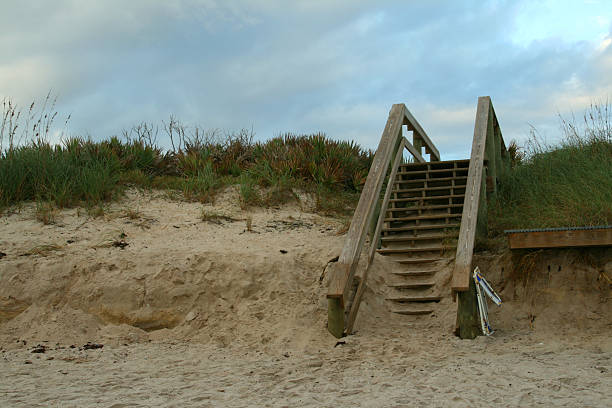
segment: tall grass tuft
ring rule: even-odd
[[[561,126],[564,136],[560,144],[554,146],[546,145],[534,131],[523,153],[515,155],[518,159],[511,171],[502,180],[497,200],[491,206],[489,220],[493,223],[494,231],[499,232],[504,229],[587,226],[612,224],[612,125],[610,114],[610,105],[606,104],[592,105],[584,114],[582,124],[577,124],[574,119],[568,120],[561,118]]]
[[[60,207],[75,205],[81,203],[95,203],[111,199],[119,190],[118,185],[120,162],[102,145],[71,138],[64,146],[53,146],[46,142],[34,142],[25,146],[15,147],[1,154],[0,159],[0,205],[5,206],[28,200],[54,201]]]

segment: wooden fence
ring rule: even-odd
[[[328,330],[339,339],[345,332],[351,332],[358,311],[361,298],[365,289],[368,271],[377,246],[385,212],[381,211],[375,230],[371,237],[366,270],[353,296],[350,310],[346,310],[353,286],[354,275],[362,252],[368,230],[372,222],[384,180],[391,164],[391,172],[382,208],[385,208],[388,201],[395,172],[402,159],[404,147],[410,152],[417,162],[426,162],[421,153],[423,148],[432,161],[440,161],[439,152],[420,125],[408,110],[404,104],[394,104],[391,110],[365,184],[347,234],[346,240],[338,261],[331,273],[328,294]],[[402,134],[403,125],[414,134],[411,144]]]

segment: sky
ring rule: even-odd
[[[545,139],[554,142],[560,135],[558,114],[580,116],[588,104],[608,101],[612,93],[612,0],[491,0],[368,1],[362,0],[175,0],[171,1],[137,0],[0,0],[0,99],[9,98],[20,106],[27,106],[34,100],[39,101],[50,91],[57,96],[58,126],[71,114],[65,133],[101,140],[141,122],[163,123],[172,114],[186,125],[228,131],[251,128],[259,141],[287,132],[304,134],[324,131],[331,138],[353,140],[365,147],[375,150],[392,104],[404,103],[433,140],[444,159],[469,158],[478,96],[491,95],[506,143],[514,139],[523,144],[533,127]]]

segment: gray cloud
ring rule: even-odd
[[[0,97],[11,96],[22,104],[53,89],[59,95],[60,111],[73,114],[70,131],[99,138],[119,133],[121,129],[141,120],[159,122],[172,112],[187,123],[229,129],[252,126],[261,139],[286,131],[303,132],[323,131],[333,137],[351,139],[374,149],[392,103],[405,102],[447,158],[468,156],[478,95],[492,95],[506,139],[525,139],[530,123],[555,137],[557,133],[556,113],[579,111],[594,98],[609,95],[612,90],[608,72],[612,72],[612,46],[603,39],[578,42],[565,41],[556,34],[527,44],[514,42],[513,36],[521,15],[521,1],[464,2],[444,1],[417,2],[413,1],[234,1],[194,0],[166,2],[132,1],[61,1],[12,1],[2,7],[7,12],[0,16]]]

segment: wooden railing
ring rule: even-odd
[[[365,287],[369,268],[377,245],[384,215],[382,210],[375,230],[370,238],[371,242],[368,255],[368,264],[355,293],[348,316],[345,311],[349,299],[354,277],[369,227],[372,222],[382,187],[390,164],[392,164],[389,180],[382,208],[386,208],[396,170],[402,159],[404,147],[408,150],[418,162],[426,162],[421,153],[424,147],[431,161],[440,161],[439,152],[420,125],[403,104],[394,104],[391,109],[387,122],[347,234],[346,241],[338,260],[331,273],[328,294],[328,330],[339,339],[345,332],[351,333]],[[413,132],[413,144],[402,135],[402,125],[407,125],[407,130]]]
[[[472,264],[472,258],[475,240],[479,237],[486,238],[487,232],[487,206],[486,193],[496,193],[500,176],[509,168],[509,158],[499,125],[490,97],[486,96],[478,98],[476,118],[462,217],[452,281],[452,289],[454,293],[467,291],[469,287]]]

